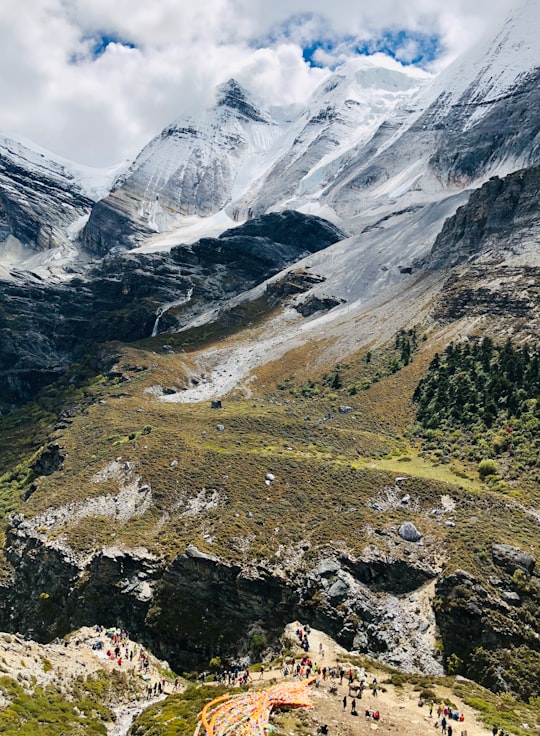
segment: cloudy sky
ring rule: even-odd
[[[0,0],[0,131],[8,135],[23,136],[66,158],[94,166],[108,166],[130,158],[168,123],[211,103],[214,86],[232,76],[273,103],[303,101],[329,69],[354,54],[384,51],[405,64],[415,63],[436,72],[469,46],[492,20],[512,6],[515,0]]]

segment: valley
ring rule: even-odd
[[[0,138],[0,630],[0,731],[70,736],[77,733],[141,736],[194,733],[200,709],[225,690],[209,675],[240,662],[272,685],[296,646],[290,622],[302,622],[328,654],[328,666],[344,660],[382,679],[383,722],[350,718],[324,683],[314,691],[315,710],[281,713],[272,724],[278,733],[309,735],[328,722],[332,736],[409,727],[426,735],[434,726],[417,699],[458,702],[471,736],[486,735],[495,723],[512,736],[538,733],[540,693],[540,376],[540,162],[538,101],[540,13],[534,0],[519,0],[503,23],[436,76],[381,55],[359,56],[329,72],[304,104],[275,107],[231,79],[216,88],[214,102],[197,116],[179,116],[122,167],[94,171],[55,157],[29,142]],[[158,698],[138,671],[101,661],[72,641],[103,630],[129,631],[129,646],[151,653],[154,681],[179,682]]]

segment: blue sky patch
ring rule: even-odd
[[[380,36],[356,46],[355,50],[357,54],[368,55],[378,52],[384,53],[406,64],[422,65],[434,61],[440,54],[442,50],[440,39],[436,34],[430,35],[418,32],[412,32],[402,29],[384,31]]]
[[[135,44],[132,43],[113,34],[111,35],[98,33],[84,39],[90,42],[91,51],[93,60],[104,54],[108,46],[112,43],[121,45],[131,49],[135,48]]]
[[[415,65],[424,66],[435,60],[443,52],[440,37],[435,34],[427,34],[399,29],[401,30],[386,30],[379,35],[370,39],[361,40],[351,37],[343,37],[336,39],[318,39],[303,47],[303,58],[310,66],[317,67],[325,66],[316,59],[317,51],[322,50],[331,56],[333,52],[347,52],[351,54],[366,55],[371,55],[378,52],[384,53],[406,65]]]

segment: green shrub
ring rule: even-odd
[[[495,476],[498,472],[498,468],[497,464],[494,460],[490,459],[483,459],[479,464],[478,469],[479,475],[483,480],[489,476]]]

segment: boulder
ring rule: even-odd
[[[501,596],[505,601],[511,605],[520,605],[521,601],[520,596],[514,591],[502,591]]]
[[[515,572],[517,568],[531,575],[535,567],[535,558],[530,554],[514,546],[506,544],[492,544],[492,554],[493,562],[511,575]]]
[[[417,542],[421,539],[423,535],[418,531],[415,525],[412,522],[408,521],[403,523],[400,527],[398,531],[399,536],[403,539],[407,541],[413,542]]]
[[[319,576],[325,577],[329,576],[334,575],[339,571],[341,567],[339,563],[335,560],[329,558],[321,560],[317,566],[314,570],[314,573]]]

